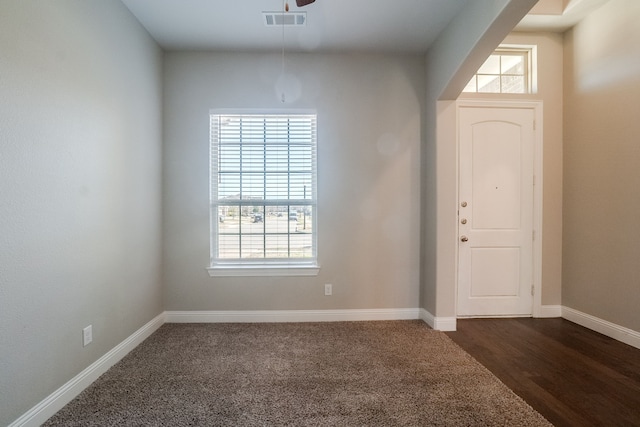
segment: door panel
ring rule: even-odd
[[[474,229],[518,229],[520,225],[521,188],[520,184],[521,166],[520,161],[522,154],[521,144],[517,143],[521,138],[519,126],[512,123],[497,122],[486,122],[475,124],[472,129],[472,171],[473,225]],[[502,137],[496,138],[491,134],[497,132]]]
[[[534,109],[524,108],[460,107],[459,112],[460,174],[459,237],[458,290],[458,316],[471,316],[531,315],[533,308],[531,289],[533,282],[533,207]]]
[[[514,297],[518,296],[519,290],[518,286],[520,273],[519,270],[520,251],[518,247],[507,248],[509,247],[488,248],[471,248],[471,274],[470,293],[471,297]]]

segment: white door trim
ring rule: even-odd
[[[534,232],[533,249],[533,304],[532,311],[533,317],[542,317],[543,312],[542,305],[542,251],[543,219],[543,101],[523,101],[515,100],[511,101],[497,100],[467,100],[456,100],[456,155],[457,159],[456,168],[456,200],[459,200],[460,170],[459,111],[461,107],[474,108],[505,108],[532,109],[534,113],[534,190],[533,194],[534,200],[533,225]],[[459,245],[455,244],[456,261],[455,294],[456,314],[457,312],[458,274],[459,254]],[[454,236],[457,240],[458,235]]]

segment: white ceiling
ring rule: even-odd
[[[540,31],[563,32],[567,30],[576,24],[594,10],[600,7],[610,0],[539,0],[538,4],[532,9],[531,13],[524,17],[515,29],[517,31]]]
[[[290,11],[307,11],[307,26],[298,28],[290,27],[285,28],[286,49],[305,51],[347,51],[423,53],[457,12],[470,0],[321,0],[302,8],[297,7],[294,0],[288,0]],[[121,0],[162,47],[167,50],[275,51],[282,48],[282,28],[266,27],[263,21],[262,11],[282,11],[284,0]]]
[[[303,27],[286,27],[284,34],[286,50],[322,52],[379,52],[424,53],[459,10],[468,2],[482,0],[321,0],[302,8],[297,7],[294,0],[288,0],[290,12],[303,11],[307,12],[307,25]],[[262,12],[283,11],[284,0],[121,0],[164,50],[262,51],[278,51],[283,47],[282,27],[266,27]],[[565,31],[593,10],[609,0],[541,0],[516,28],[517,31]]]

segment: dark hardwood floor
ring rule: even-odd
[[[457,320],[457,332],[447,332],[448,336],[497,376],[504,383],[556,426],[640,426],[640,350],[602,335],[563,319],[471,319]]]

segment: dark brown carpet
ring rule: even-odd
[[[47,422],[46,426],[415,426],[547,426],[551,425],[443,333],[431,330],[422,321],[390,321],[386,322],[361,322],[270,324],[166,324],[100,378]]]

